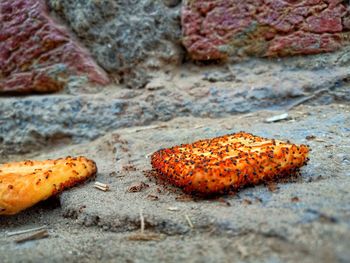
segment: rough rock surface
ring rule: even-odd
[[[350,14],[346,1],[332,0],[251,0],[247,1],[233,0],[186,0],[182,10],[183,42],[191,57],[198,60],[223,59],[231,55],[237,55],[250,54],[260,56],[311,54],[336,50],[349,42],[350,30],[349,22]]]
[[[45,2],[42,0],[4,0],[0,2],[0,92],[50,92],[62,89],[73,77],[86,78],[93,83],[102,84],[107,84],[109,80],[106,74],[93,60],[87,51],[71,38],[67,30],[50,18],[48,12]]]
[[[321,54],[316,56],[273,59],[253,59],[234,64],[199,66],[188,64],[168,72],[162,72],[142,90],[124,89],[119,86],[112,86],[108,89],[87,87],[67,90],[59,94],[18,98],[0,97],[0,162],[28,159],[44,159],[72,155],[85,155],[96,160],[99,170],[96,180],[110,185],[110,191],[103,192],[93,188],[93,182],[87,182],[64,193],[59,198],[42,203],[16,216],[0,218],[0,248],[1,262],[125,262],[229,262],[233,259],[238,262],[347,262],[349,258],[350,234],[349,200],[350,196],[350,154],[349,150],[350,120],[350,70],[350,51],[345,49],[340,52]],[[310,164],[302,169],[300,176],[279,183],[247,188],[234,195],[208,200],[185,195],[178,189],[156,181],[151,175],[149,155],[159,148],[234,132],[244,130],[258,135],[291,140],[296,143],[308,143],[312,148]],[[18,244],[14,242],[19,236],[7,237],[6,232],[18,231],[47,224],[49,238]],[[145,221],[145,233],[153,240],[140,242],[140,211]],[[280,114],[284,111],[290,116],[275,123],[267,123],[265,119]]]
[[[180,1],[169,0],[115,1],[104,0],[100,1],[91,0],[83,1],[57,0],[48,0],[51,9],[56,12],[64,19],[79,38],[90,50],[99,64],[107,71],[114,74],[119,81],[124,83],[128,86],[134,88],[143,87],[148,81],[151,74],[151,70],[162,68],[168,64],[178,64],[182,59],[182,50],[180,46],[181,39],[180,18]]]
[[[234,258],[243,262],[346,262],[350,256],[348,248],[350,244],[349,204],[350,192],[350,152],[349,145],[350,105],[335,104],[326,106],[300,106],[289,112],[289,119],[276,123],[265,123],[265,119],[277,112],[265,111],[219,119],[185,117],[166,122],[160,122],[153,126],[137,127],[116,130],[94,142],[40,154],[36,158],[54,158],[65,155],[85,155],[96,160],[99,170],[96,180],[110,185],[110,192],[102,192],[93,188],[93,182],[82,185],[62,194],[60,198],[63,216],[75,219],[75,225],[65,219],[57,220],[60,216],[57,210],[49,210],[50,204],[37,207],[11,218],[5,218],[0,221],[0,230],[16,231],[24,224],[26,228],[47,224],[50,229],[50,238],[17,246],[11,242],[14,238],[0,237],[0,250],[3,262],[11,262],[15,250],[17,261],[30,259],[36,262],[48,257],[53,261],[100,261],[113,260],[117,256],[119,262],[133,261],[138,262],[177,262],[181,260],[197,262],[228,262]],[[280,183],[247,188],[234,195],[213,199],[201,199],[185,195],[180,190],[152,179],[149,154],[160,148],[204,138],[235,132],[242,130],[264,136],[291,140],[297,143],[308,143],[312,149],[310,164],[301,170],[301,175]],[[154,241],[144,243],[129,240],[139,234],[140,224],[140,210],[143,214],[146,233],[153,233]]]
[[[144,90],[129,90],[112,87],[93,93],[86,91],[84,93],[62,94],[54,96],[33,96],[22,98],[2,98],[0,106],[0,155],[4,156],[15,153],[24,153],[53,146],[60,146],[70,143],[77,143],[98,138],[107,132],[118,128],[149,124],[156,121],[167,121],[179,116],[188,116],[218,118],[234,114],[250,112],[264,108],[283,108],[287,109],[296,103],[309,102],[327,104],[337,101],[345,101],[350,100],[350,92],[348,88],[350,77],[349,67],[350,57],[349,52],[339,52],[312,58],[294,58],[278,61],[254,60],[226,66],[194,67],[190,64],[179,70],[174,70],[164,75],[159,74],[159,78],[148,84]]]

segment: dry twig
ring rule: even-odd
[[[168,207],[167,210],[171,211],[175,211],[173,212],[178,211],[179,211],[179,208],[177,207]]]
[[[8,237],[18,235],[24,234],[36,231],[42,230],[47,228],[47,226],[45,225],[43,226],[34,228],[23,230],[11,232],[8,232],[7,235]]]
[[[98,182],[95,182],[94,187],[100,190],[105,192],[110,190],[110,187],[106,184]]]
[[[194,226],[189,216],[186,214],[185,217],[190,227],[190,228],[194,228]]]
[[[44,230],[39,231],[27,236],[19,238],[14,241],[17,243],[23,243],[29,241],[41,239],[45,238],[49,236],[48,232],[46,229]]]
[[[145,234],[144,233],[145,225],[144,218],[142,210],[140,210],[140,221],[141,231],[141,235]]]
[[[128,240],[133,241],[159,241],[164,239],[165,238],[164,235],[155,233],[149,233],[141,234],[137,233],[139,234],[132,235],[128,237]]]
[[[137,233],[128,237],[128,240],[135,241],[158,241],[164,239],[164,238],[161,234],[153,233],[145,233],[145,221],[142,209],[140,209],[140,233]]]

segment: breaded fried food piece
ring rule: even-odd
[[[11,215],[19,212],[66,189],[75,185],[96,174],[97,170],[95,162],[84,157],[78,157],[76,158],[68,157],[63,159],[39,161],[30,161],[16,162],[0,165],[0,215]]]
[[[309,148],[305,145],[296,145],[272,139],[267,139],[243,132],[209,139],[201,140],[190,144],[186,144],[166,149],[162,149],[154,153],[151,157],[151,163],[157,174],[177,186],[182,188],[185,192],[209,195],[226,193],[232,190],[236,190],[247,185],[253,185],[293,173],[299,168],[307,163]]]

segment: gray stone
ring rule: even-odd
[[[337,101],[349,101],[350,97],[349,83],[350,75],[347,65],[330,66],[319,69],[308,69],[308,63],[314,63],[313,59],[304,59],[304,66],[294,60],[270,61],[253,59],[226,67],[214,66],[204,68],[186,64],[183,68],[166,74],[159,73],[158,78],[154,80],[146,87],[159,86],[155,89],[131,90],[112,87],[94,90],[73,87],[64,94],[40,96],[31,96],[19,98],[5,97],[1,98],[0,111],[0,141],[2,146],[0,150],[0,156],[5,157],[11,154],[31,152],[49,147],[59,146],[93,140],[116,128],[149,124],[156,121],[167,121],[180,116],[210,117],[215,118],[228,116],[233,114],[246,113],[265,108],[281,110],[286,110],[302,103],[310,103],[315,105],[331,103]],[[226,75],[234,75],[235,79],[220,79],[214,83],[207,81],[202,75],[215,75],[216,71]]]
[[[56,0],[48,0],[49,6],[63,18],[78,37],[90,50],[97,61],[105,70],[112,74],[116,74],[121,81],[129,87],[136,88],[146,85],[151,74],[150,70],[158,69],[170,64],[179,64],[182,59],[182,49],[180,45],[181,32],[180,25],[180,10],[179,1],[147,0],[138,1],[132,0],[125,1],[109,0],[96,1],[92,0],[84,1]]]

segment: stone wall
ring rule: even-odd
[[[0,91],[11,92],[53,92],[68,86],[71,80],[85,80],[102,85],[107,84],[109,80],[105,72],[116,82],[131,88],[143,88],[161,71],[171,71],[183,62],[186,52],[194,60],[209,60],[233,58],[249,55],[267,57],[294,55],[305,55],[335,51],[348,44],[350,37],[350,13],[347,1],[331,0],[301,0],[297,1],[277,0],[251,0],[245,1],[231,0],[227,1],[221,0],[158,0],[126,1],[108,0],[94,1],[46,0],[19,0],[13,1],[3,0],[0,5],[2,28],[0,39]]]
[[[109,80],[106,74],[94,61],[89,54],[89,52],[73,39],[68,30],[57,23],[49,15],[45,2],[41,0],[4,0],[0,2],[0,93],[5,92],[50,92],[57,91],[66,86],[70,79],[76,77],[88,80],[91,82],[103,85],[107,84]]]
[[[345,1],[333,0],[250,0],[246,1],[234,0],[186,0],[182,10],[182,21],[184,40],[183,42],[191,58],[198,60],[223,59],[233,56],[249,55],[266,56],[305,55],[334,51],[341,48],[349,40],[350,22],[350,13]]]
[[[79,38],[91,51],[97,62],[107,71],[111,74],[116,76],[118,80],[130,87],[135,88],[143,87],[147,83],[153,69],[158,69],[163,68],[168,64],[179,64],[182,60],[181,34],[180,21],[180,1],[172,0],[163,1],[161,0],[146,0],[138,1],[134,0],[120,1],[112,1],[106,0],[96,1],[92,0],[82,1],[58,0],[48,0],[50,8],[57,13],[64,19]]]

